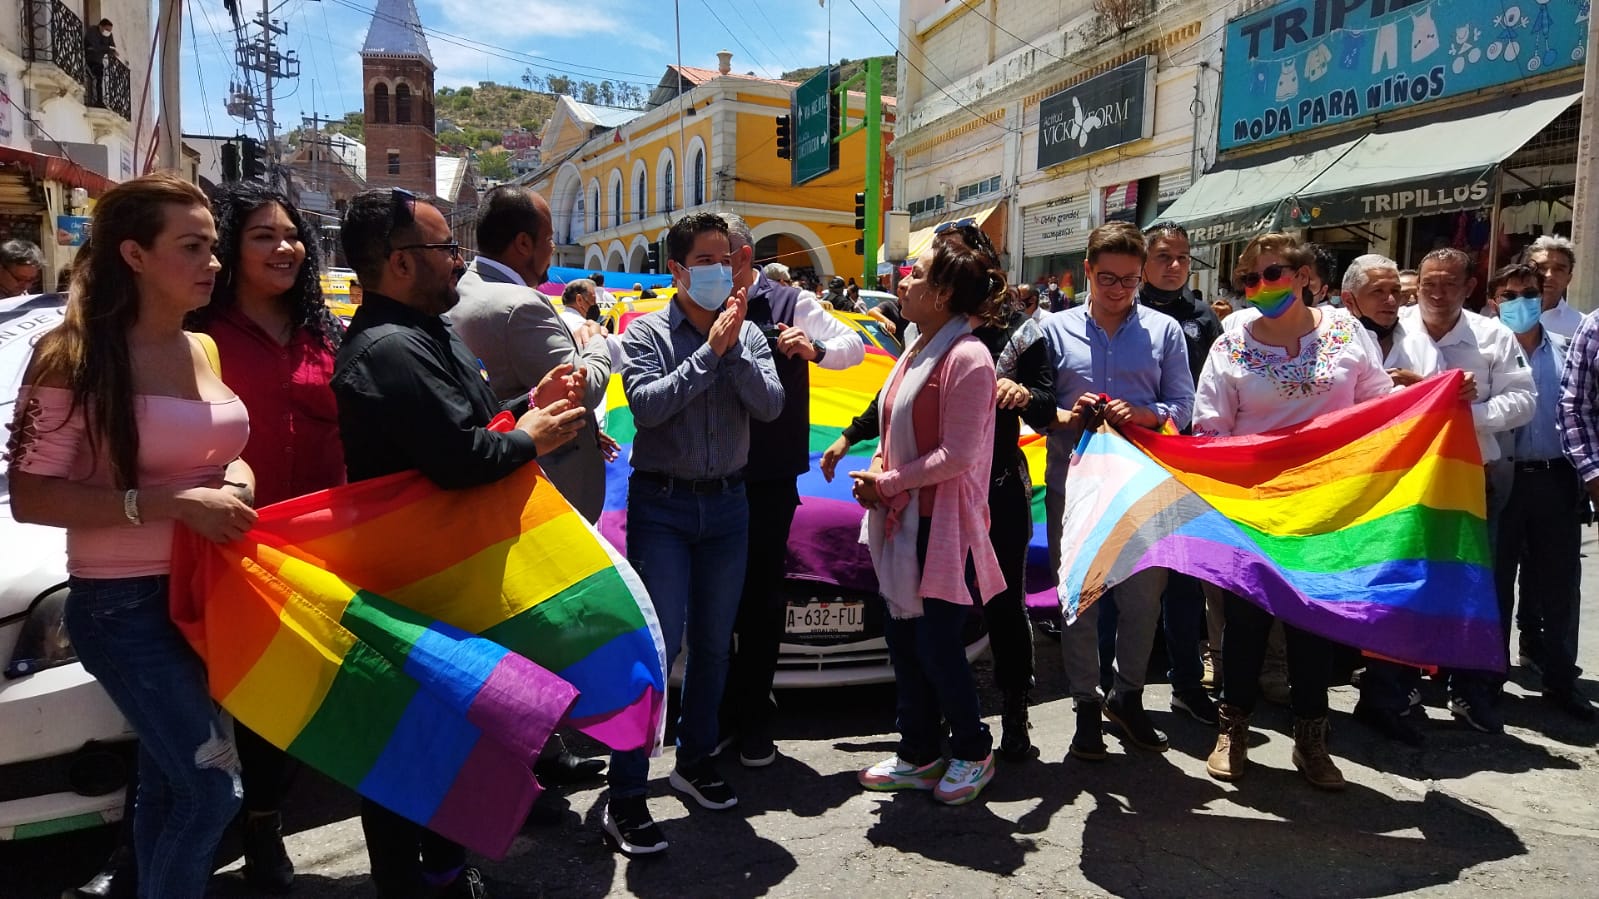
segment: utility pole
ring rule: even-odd
[[[866,199],[862,289],[877,289],[877,256],[883,222],[881,170],[882,126],[881,93],[882,61],[877,57],[869,57],[866,62],[865,105],[866,131],[866,160],[865,165]]]
[[[1587,25],[1586,53],[1576,167],[1573,232],[1577,262],[1572,281],[1568,288],[1568,301],[1581,311],[1592,312],[1599,303],[1594,291],[1599,287],[1599,275],[1594,272],[1595,263],[1599,261],[1599,157],[1596,153],[1595,130],[1599,125],[1599,101],[1591,88],[1599,88],[1599,15],[1590,15]]]
[[[158,36],[161,60],[159,118],[156,159],[161,170],[178,171],[182,160],[181,95],[181,56],[183,0],[160,0],[158,15]],[[135,154],[143,154],[143,148],[135,148]],[[135,173],[142,172],[146,166],[141,166]]]
[[[267,164],[271,182],[275,187],[279,182],[278,160],[274,111],[274,81],[300,77],[299,61],[294,50],[282,55],[274,47],[274,37],[286,35],[287,27],[271,20],[270,0],[262,0],[260,16],[253,20],[260,30],[256,37],[248,42],[241,42],[236,48],[236,62],[240,68],[261,73],[264,78],[263,98],[249,98],[250,114],[245,118],[254,118],[254,104],[260,103],[264,120]],[[235,97],[235,105],[240,105],[240,98]]]

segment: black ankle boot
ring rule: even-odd
[[[1027,691],[1007,691],[1004,696],[1002,715],[1002,737],[997,751],[1003,758],[1014,761],[1024,760],[1036,756],[1039,750],[1030,742],[1029,700]]]
[[[247,881],[261,889],[276,894],[286,893],[291,889],[294,877],[294,868],[282,841],[280,813],[273,813],[260,815],[246,814],[244,821],[244,876]]]
[[[1147,751],[1164,752],[1169,747],[1166,735],[1154,727],[1142,706],[1142,690],[1114,694],[1105,705],[1105,716],[1120,728],[1129,741],[1138,747]]]
[[[130,847],[118,846],[107,861],[104,868],[86,883],[68,892],[64,895],[73,899],[137,899],[137,874],[135,860]]]
[[[1102,733],[1102,707],[1099,701],[1078,700],[1076,704],[1076,731],[1069,748],[1069,754],[1074,757],[1089,761],[1101,761],[1108,757]]]

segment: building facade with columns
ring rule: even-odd
[[[646,111],[591,106],[563,96],[541,135],[542,167],[518,180],[548,198],[555,218],[557,263],[599,271],[645,273],[650,244],[662,240],[672,221],[687,212],[703,209],[738,213],[749,223],[756,241],[756,260],[782,262],[799,274],[861,276],[862,258],[854,249],[853,198],[865,181],[865,132],[857,132],[841,144],[839,169],[796,188],[790,184],[790,162],[776,156],[776,116],[788,114],[793,83],[733,73],[730,53],[722,53],[717,70],[671,65],[651,94]],[[886,118],[892,119],[892,103],[885,100]],[[861,103],[851,103],[857,120]]]

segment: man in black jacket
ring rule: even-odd
[[[477,362],[442,316],[460,301],[455,285],[465,268],[460,249],[440,211],[405,190],[381,189],[362,192],[351,201],[342,222],[342,245],[364,288],[364,299],[343,340],[332,381],[350,482],[415,469],[442,488],[461,489],[499,481],[539,455],[572,440],[587,418],[570,364],[556,367],[533,391],[532,406],[508,433],[487,430],[490,422],[502,409]],[[363,800],[362,821],[374,882],[381,897],[454,896],[479,898],[485,895],[480,875],[466,864],[465,849],[369,800]]]
[[[1182,226],[1165,220],[1144,229],[1149,252],[1137,301],[1178,321],[1186,341],[1190,366],[1196,385],[1213,343],[1222,334],[1222,324],[1214,312],[1187,284],[1192,264],[1188,234]],[[1203,620],[1203,599],[1198,581],[1173,573],[1162,603],[1162,616],[1171,668],[1169,673],[1173,690],[1172,710],[1185,712],[1200,722],[1213,725],[1217,720],[1214,704],[1202,687],[1203,665],[1199,644]]]

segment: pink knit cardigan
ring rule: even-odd
[[[978,339],[969,335],[956,342],[941,361],[941,386],[938,409],[939,444],[905,466],[884,472],[877,481],[877,491],[889,505],[905,514],[916,514],[915,509],[905,509],[908,490],[930,484],[937,485],[921,587],[922,596],[970,606],[973,598],[966,584],[966,560],[969,553],[975,565],[979,598],[985,603],[1004,589],[1004,578],[988,535],[990,522],[988,496],[995,422],[996,378],[992,355]]]

